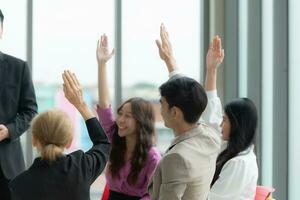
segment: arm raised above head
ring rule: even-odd
[[[98,67],[98,88],[99,106],[102,108],[107,108],[110,106],[109,93],[108,83],[106,71],[106,64],[111,58],[114,54],[114,49],[110,52],[108,48],[108,39],[107,37],[104,33],[99,40],[98,40],[96,53],[97,57]]]

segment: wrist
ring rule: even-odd
[[[108,61],[102,60],[99,61],[98,59],[98,65],[99,67],[106,66],[106,62]]]
[[[213,66],[208,66],[207,69],[207,73],[210,74],[217,74],[217,67]]]
[[[176,60],[173,58],[169,58],[171,59],[166,59],[165,62],[167,66],[169,72],[171,72],[177,69],[178,68],[177,65]]]
[[[79,106],[78,110],[84,119],[85,121],[89,119],[94,117],[92,113],[90,111],[88,107],[84,102],[81,106]]]
[[[88,107],[86,103],[84,101],[82,104],[77,107],[77,108],[80,113],[88,109]]]

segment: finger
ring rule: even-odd
[[[63,84],[63,91],[66,98],[67,98],[67,91],[68,93],[66,86],[66,84]]]
[[[221,41],[219,37],[217,37],[216,40],[216,49],[218,52],[220,56],[222,52],[221,45]]]
[[[223,60],[225,56],[224,49],[222,49],[222,53],[221,54],[222,60]]]
[[[103,47],[103,43],[104,37],[105,36],[101,35],[100,46],[101,47]]]
[[[104,33],[103,40],[103,46],[106,47],[108,46],[108,39],[106,35]]]
[[[68,81],[69,85],[69,88],[73,90],[77,90],[76,84],[73,78],[72,79],[72,75],[70,71],[68,69],[65,74],[67,76],[65,76]]]
[[[110,54],[110,58],[111,57],[115,54],[115,48],[113,48]]]
[[[216,35],[213,39],[213,48],[212,46],[213,50],[215,50],[217,49],[217,38]]]
[[[162,49],[162,45],[160,41],[158,40],[155,41],[157,46],[159,49],[160,51]]]
[[[72,82],[74,86],[74,88],[75,86],[77,90],[80,86],[80,84],[75,74],[75,73],[70,72],[69,74]]]
[[[212,40],[209,44],[209,49],[213,49],[213,42]]]
[[[64,84],[62,84],[66,87],[64,88],[69,91],[71,89],[69,81],[66,76],[66,71],[64,71],[64,73],[62,75],[63,80]]]
[[[81,87],[81,85],[76,75],[75,74],[74,72],[72,75],[72,76],[74,80],[74,81],[78,87]]]
[[[163,30],[163,24],[161,24],[160,29],[160,34],[161,40],[163,37],[163,32],[162,34]]]
[[[162,42],[164,42],[168,41],[168,39],[165,26],[163,24],[162,29],[162,38],[163,38]]]
[[[99,49],[101,47],[103,38],[103,35],[101,35],[98,41],[99,41]]]

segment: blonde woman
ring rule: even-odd
[[[86,104],[83,99],[81,86],[75,75],[68,71],[63,72],[63,79],[64,83],[63,87],[65,95],[69,102],[75,106],[85,120],[89,135],[93,143],[92,148],[86,152],[79,150],[66,155],[63,154],[65,148],[69,147],[71,143],[73,135],[73,128],[69,117],[62,111],[57,109],[53,109],[42,113],[35,117],[31,125],[32,131],[32,142],[40,154],[40,157],[36,158],[29,169],[14,179],[10,184],[12,195],[12,199],[17,200],[36,200],[47,199],[64,200],[68,199],[77,200],[83,200],[90,199],[90,186],[103,170],[107,162],[110,149],[110,145],[103,129]]]

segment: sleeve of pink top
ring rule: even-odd
[[[140,199],[143,200],[151,200],[151,198],[149,194],[147,188],[151,178],[152,177],[155,170],[160,161],[161,157],[161,156],[158,150],[156,148],[156,151],[152,151],[152,153],[150,161],[147,163],[148,167],[146,174],[146,178],[147,184],[145,184],[146,188],[145,187],[145,191],[147,191],[147,193],[143,195],[144,196]]]
[[[113,115],[111,106],[108,108],[102,108],[97,105],[97,109],[96,109],[99,119],[100,122],[105,131],[110,142],[112,141],[112,138],[115,131],[113,128],[113,126],[115,122],[114,116]]]

